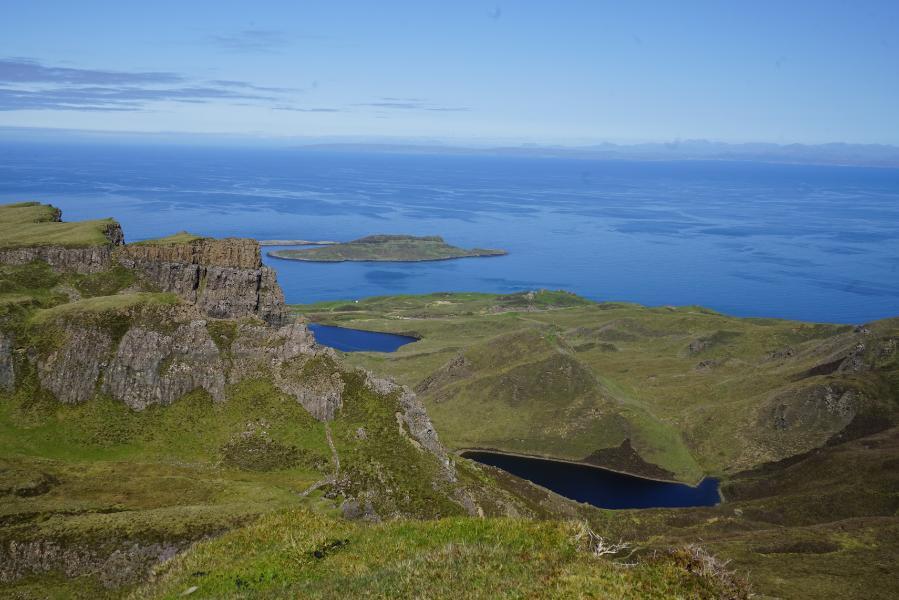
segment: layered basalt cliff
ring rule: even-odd
[[[124,248],[123,256],[142,263],[180,263],[200,265],[211,265],[241,269],[258,269],[261,265],[261,256],[259,242],[245,238],[229,238],[223,239],[199,238],[179,243],[156,243],[148,242],[131,244]]]
[[[113,266],[113,254],[115,249],[125,244],[124,234],[119,224],[114,222],[109,222],[103,226],[103,234],[107,243],[82,247],[74,247],[52,244],[31,245],[11,248],[0,248],[0,264],[23,265],[37,260],[45,262],[58,272],[86,274],[98,273]]]
[[[273,271],[261,263],[259,244],[254,240],[234,238],[220,239],[200,239],[174,244],[134,244],[121,247],[115,252],[118,262],[128,268],[136,270],[145,282],[162,291],[175,293],[189,302],[196,305],[208,315],[217,318],[237,318],[247,316],[257,316],[272,325],[281,325],[285,322],[284,298]]]

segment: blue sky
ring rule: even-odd
[[[0,126],[155,132],[224,133],[239,135],[427,139],[480,143],[548,143],[635,142],[698,138],[731,141],[899,143],[899,1],[776,1],[523,1],[511,2],[441,1],[293,2],[184,1],[177,2],[0,0]]]

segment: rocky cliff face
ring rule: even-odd
[[[224,401],[225,375],[225,366],[203,320],[192,320],[178,325],[171,331],[159,331],[143,326],[133,327],[126,332],[115,351],[113,358],[104,370],[102,388],[105,393],[137,410],[142,410],[152,404],[168,405],[189,392],[201,388],[205,390],[217,401]]]
[[[113,251],[124,244],[124,235],[120,226],[116,223],[110,223],[104,232],[109,244],[96,246],[73,248],[55,245],[32,246],[6,249],[0,250],[0,264],[19,265],[27,264],[37,260],[45,262],[58,272],[69,273],[92,274],[108,269],[113,265]]]
[[[210,323],[196,308],[182,305],[162,308],[139,307],[116,315],[117,320],[131,323],[119,340],[114,340],[113,333],[95,322],[99,320],[65,316],[50,325],[56,329],[59,341],[53,351],[33,357],[40,385],[63,403],[80,403],[89,400],[100,391],[138,411],[155,404],[168,405],[193,390],[203,389],[216,401],[225,401],[225,386],[251,376],[272,376],[286,360],[310,357],[328,350],[316,348],[312,335],[303,324],[292,324],[278,328],[230,323],[235,328],[236,336],[230,346],[219,348],[210,332]],[[313,405],[320,400],[306,399],[306,388],[281,384],[283,390],[296,396],[301,403]],[[0,343],[0,380],[15,381],[12,368],[4,370],[7,342]],[[325,406],[311,412],[320,418],[328,418],[339,404],[339,398],[329,400]]]
[[[91,246],[77,247],[41,243],[12,248],[0,249],[0,264],[25,265],[35,261],[45,262],[59,273],[97,274],[118,265],[137,271],[144,287],[176,294],[186,301],[199,307],[206,315],[216,318],[237,318],[255,316],[269,324],[279,326],[286,322],[283,293],[272,270],[262,264],[260,246],[255,240],[235,238],[219,239],[203,238],[182,242],[143,243],[126,245],[124,234],[118,223],[110,221],[101,231],[107,242]],[[56,208],[51,217],[52,221],[61,222],[61,212]]]
[[[90,326],[81,326],[76,323],[63,325],[61,333],[66,341],[58,348],[36,361],[38,377],[42,387],[52,392],[59,401],[66,403],[79,403],[87,401],[95,395],[98,379],[113,345],[113,341],[109,333]]]
[[[54,348],[40,352],[30,348],[22,360],[32,361],[41,387],[52,393],[59,402],[74,404],[88,401],[100,392],[139,411],[153,405],[169,405],[193,390],[203,389],[217,402],[227,401],[227,387],[250,377],[268,378],[279,390],[292,397],[320,422],[332,420],[344,404],[345,370],[333,349],[318,346],[305,324],[295,322],[277,328],[260,323],[210,320],[196,306],[138,306],[96,315],[65,314],[41,326],[56,331]],[[452,465],[423,406],[412,390],[364,371],[364,386],[378,395],[396,397],[399,409],[396,415],[402,433],[424,450],[437,457],[453,479]],[[12,389],[16,381],[11,339],[0,336],[0,385]]]
[[[175,293],[187,301],[196,305],[209,316],[217,318],[237,318],[256,315],[271,325],[282,325],[285,321],[284,297],[274,272],[261,263],[259,244],[254,240],[231,238],[221,240],[201,239],[183,243],[154,245],[130,245],[119,248],[115,254],[119,263],[138,272],[146,283],[162,291]]]
[[[200,265],[210,265],[240,269],[258,269],[261,265],[261,254],[259,245],[255,240],[243,238],[230,238],[220,239],[202,238],[182,243],[142,244],[132,244],[122,249],[121,255],[135,261],[143,263],[176,263]]]

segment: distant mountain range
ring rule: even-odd
[[[718,160],[889,167],[899,167],[899,147],[890,145],[833,143],[815,145],[799,144],[747,143],[733,144],[700,140],[685,140],[662,143],[646,143],[629,145],[608,143],[578,146],[565,146],[526,144],[518,146],[474,147],[432,144],[396,143],[319,143],[302,145],[303,149],[414,154],[497,155],[597,159],[672,160]]]
[[[405,154],[434,154],[520,156],[596,159],[649,160],[715,160],[882,167],[899,168],[899,146],[879,144],[826,143],[821,144],[729,143],[697,139],[631,144],[602,143],[578,145],[542,144],[531,143],[519,144],[452,141],[434,138],[418,138],[345,136],[271,137],[222,133],[148,132],[107,131],[0,126],[0,143],[125,143],[137,145],[182,145],[280,148],[342,152],[371,152]]]

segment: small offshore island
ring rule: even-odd
[[[276,250],[268,252],[269,256],[282,259],[319,262],[370,261],[393,262],[413,262],[447,260],[471,257],[503,256],[507,254],[506,250],[476,248],[468,250],[447,244],[443,238],[438,236],[384,235],[371,235],[348,242],[331,244],[315,248],[295,250]]]

